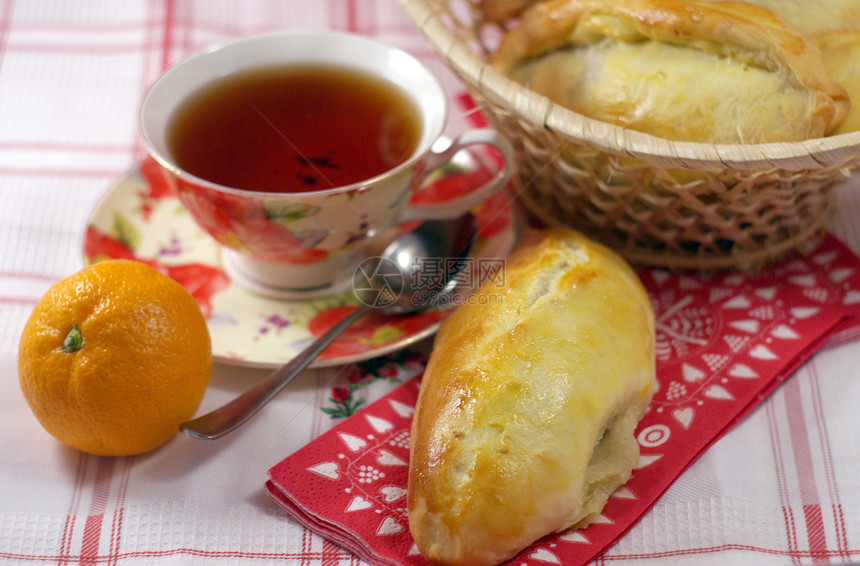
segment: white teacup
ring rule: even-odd
[[[333,292],[350,283],[355,267],[363,260],[369,243],[384,231],[410,220],[453,218],[464,214],[509,183],[516,159],[510,145],[492,129],[467,130],[442,151],[433,149],[446,124],[448,100],[436,77],[412,55],[362,36],[326,31],[320,32],[282,32],[248,37],[218,45],[192,56],[166,71],[152,86],[142,104],[140,118],[143,140],[178,196],[199,225],[225,246],[225,266],[234,280],[255,291],[277,297],[305,297]],[[264,192],[222,185],[194,175],[180,168],[170,150],[169,125],[177,109],[189,96],[218,78],[233,73],[276,64],[345,65],[393,82],[410,98],[418,109],[420,131],[415,149],[403,162],[376,176],[343,186],[300,192]],[[441,204],[410,205],[409,198],[429,173],[449,163],[456,152],[472,144],[495,146],[505,162],[492,180],[460,197]]]

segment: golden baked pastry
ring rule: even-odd
[[[654,317],[650,302],[636,274],[615,253],[571,230],[559,229],[548,232],[539,243],[518,250],[506,261],[503,287],[484,285],[442,323],[421,386],[412,428],[407,512],[412,535],[422,554],[433,563],[476,566],[494,564],[511,557],[544,535],[569,528],[585,526],[598,516],[610,494],[629,479],[640,454],[633,432],[647,408],[655,382]]]
[[[760,6],[769,10],[796,28],[805,36],[809,36],[824,32],[847,29],[860,29],[860,1],[856,0],[745,0],[746,2]]]
[[[860,131],[860,31],[854,30],[842,30],[815,35],[809,39],[821,51],[827,70],[831,77],[842,85],[847,91],[854,102],[848,115],[831,134],[835,135],[850,132]]]
[[[529,6],[536,3],[539,0],[481,0],[479,5],[481,9],[490,21],[501,22],[516,17]]]
[[[723,143],[789,142],[824,136],[836,127],[849,111],[850,101],[844,89],[827,74],[820,54],[798,31],[765,9],[747,3],[694,0],[552,0],[535,4],[524,13],[520,25],[506,33],[492,62],[500,71],[548,98],[584,115],[672,140]]]
[[[824,32],[847,29],[860,29],[860,2],[856,0],[743,0],[747,3],[766,8],[796,28],[803,34],[809,36]],[[480,0],[480,7],[488,19],[499,22],[514,18],[540,0]]]

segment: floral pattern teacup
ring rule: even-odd
[[[511,146],[492,129],[469,129],[442,149],[437,149],[447,118],[448,99],[435,76],[416,59],[404,52],[361,36],[335,32],[281,32],[248,37],[216,46],[191,57],[166,71],[154,84],[144,100],[141,111],[142,135],[150,153],[161,166],[165,178],[197,223],[225,247],[225,266],[234,281],[266,295],[292,297],[306,294],[334,292],[351,282],[355,267],[364,259],[368,245],[381,234],[408,221],[451,218],[463,215],[505,186],[512,177],[515,158]],[[177,166],[168,146],[168,125],[175,111],[189,95],[219,76],[274,63],[333,64],[349,66],[394,81],[415,103],[420,113],[421,131],[416,150],[404,162],[377,176],[347,186],[307,192],[281,193],[257,192],[219,185],[195,176]],[[457,152],[472,145],[491,146],[501,153],[499,169],[491,179],[470,191],[443,203],[410,202],[410,197],[430,174],[451,162]]]

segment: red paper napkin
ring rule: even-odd
[[[599,520],[584,530],[549,535],[516,557],[517,564],[585,564],[605,550],[636,522],[692,462],[827,340],[841,341],[856,335],[860,317],[860,261],[841,243],[829,235],[815,251],[803,257],[793,257],[754,276],[738,273],[720,273],[709,277],[646,269],[639,272],[655,307],[658,390],[636,433],[642,454],[632,479],[609,499]],[[271,468],[266,486],[271,497],[304,526],[373,564],[426,564],[411,539],[406,514],[409,433],[421,377],[412,379]]]

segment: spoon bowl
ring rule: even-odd
[[[209,413],[181,424],[179,428],[182,433],[193,438],[210,440],[222,437],[247,421],[306,369],[321,352],[356,321],[372,312],[399,314],[413,313],[436,306],[456,288],[458,273],[462,270],[474,239],[474,223],[470,214],[454,220],[437,220],[427,221],[388,244],[380,255],[366,260],[356,269],[353,278],[353,288],[362,305],[338,322],[289,362],[274,371],[256,385],[223,406]]]
[[[428,221],[390,243],[380,255],[365,260],[355,271],[353,277],[353,290],[363,304],[389,312],[403,314],[423,310],[436,305],[440,299],[453,291],[457,284],[456,275],[461,271],[474,239],[474,229],[471,215],[453,221]]]

